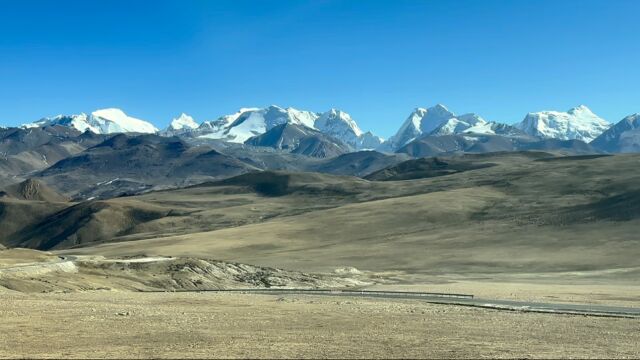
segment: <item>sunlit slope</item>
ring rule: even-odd
[[[204,232],[127,242],[73,250],[79,252],[114,255],[142,253],[168,255],[208,256],[219,259],[305,270],[328,270],[342,266],[354,266],[360,269],[377,271],[400,270],[415,273],[442,274],[533,274],[571,272],[591,273],[595,276],[614,272],[623,278],[633,279],[637,272],[640,244],[640,184],[639,157],[635,155],[552,158],[538,153],[465,156],[464,159],[478,163],[491,163],[496,165],[433,178],[404,181],[366,182],[346,204],[334,203],[332,208],[319,208],[244,225]],[[264,210],[294,194],[281,194],[277,196],[259,196],[256,205]],[[374,191],[379,192],[370,198],[363,196]],[[319,193],[318,203],[324,196]]]

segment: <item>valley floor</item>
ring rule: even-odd
[[[640,322],[636,319],[621,319],[508,312],[454,306],[434,305],[408,300],[376,300],[344,298],[327,298],[297,295],[278,296],[234,294],[190,293],[143,293],[101,291],[49,294],[27,294],[8,291],[0,294],[0,358],[306,358],[598,358],[640,358]]]

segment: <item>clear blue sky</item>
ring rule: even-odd
[[[443,103],[456,113],[476,112],[487,119],[511,123],[521,120],[528,111],[564,110],[583,103],[612,123],[631,113],[640,112],[640,0],[568,1],[483,0],[405,1],[400,0],[226,1],[218,0],[140,1],[0,0],[0,124],[13,125],[60,113],[88,112],[101,107],[120,107],[129,114],[164,126],[176,115],[185,111],[201,121],[236,111],[240,107],[275,104],[322,112],[334,106],[350,113],[362,127],[389,137],[414,108]]]

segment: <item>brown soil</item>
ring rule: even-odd
[[[431,305],[413,301],[366,300],[345,298],[335,299],[301,296],[276,296],[229,294],[152,294],[96,292],[50,295],[9,293],[0,294],[0,357],[75,358],[477,358],[638,358],[640,354],[640,322],[636,320],[505,312],[451,306]]]

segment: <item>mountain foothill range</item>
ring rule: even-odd
[[[587,268],[597,271],[626,265],[635,270],[634,236],[640,216],[640,180],[637,170],[637,153],[640,136],[639,115],[631,115],[612,125],[581,105],[566,112],[548,111],[527,114],[520,123],[509,125],[488,121],[475,114],[456,115],[442,105],[415,109],[388,140],[362,130],[347,113],[334,109],[321,113],[279,107],[249,108],[199,124],[185,113],[174,119],[166,129],[158,130],[153,124],[129,116],[119,109],[103,109],[87,114],[55,116],[21,126],[0,129],[0,247],[82,252],[118,256],[142,254],[198,257],[214,255],[216,259],[298,270],[325,271],[347,265],[367,269],[398,269],[411,273],[436,269],[454,274],[470,271],[511,273],[521,271],[525,260],[527,271],[568,271]],[[496,252],[510,259],[496,263]],[[418,250],[429,247],[429,256]],[[442,262],[454,252],[457,257]]]
[[[579,106],[566,112],[548,111],[527,114],[521,122],[511,125],[488,121],[473,113],[457,115],[442,105],[415,109],[392,137],[386,140],[369,132],[364,132],[348,113],[334,109],[321,113],[274,106],[263,108],[244,108],[235,113],[199,123],[184,113],[174,119],[166,129],[158,130],[152,123],[129,116],[119,109],[101,109],[88,114],[60,115],[20,126],[0,128],[0,185],[7,186],[29,179],[37,179],[72,199],[106,198],[155,190],[188,186],[254,171],[275,170],[298,172],[315,172],[362,177],[412,158],[454,156],[461,154],[521,151],[543,151],[566,155],[577,155],[630,152],[640,151],[640,114],[630,115],[614,125],[597,116],[585,106]]]

